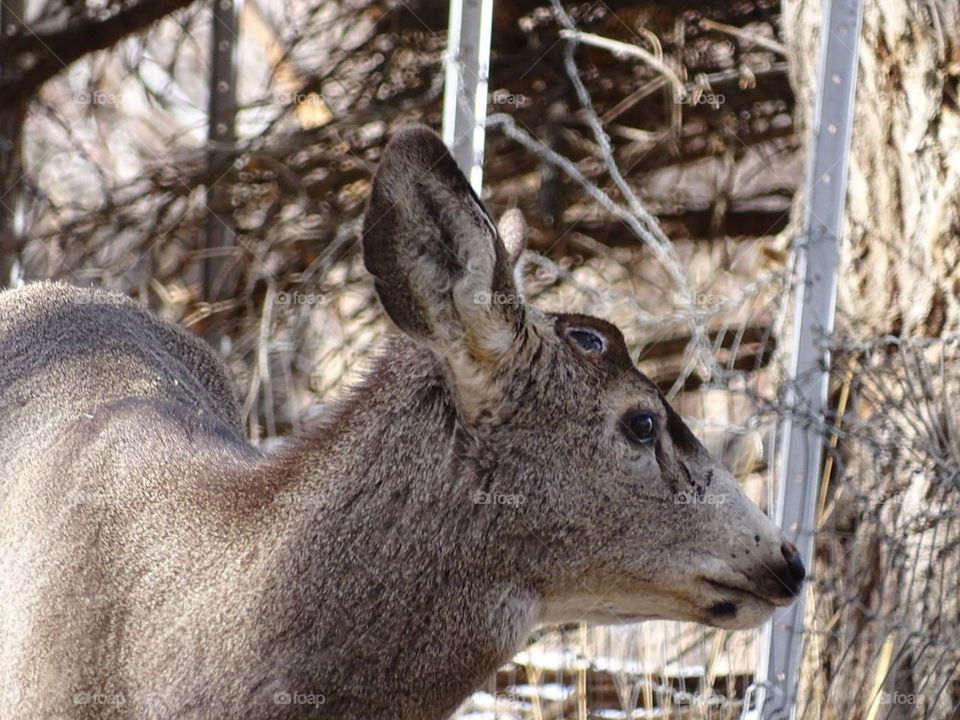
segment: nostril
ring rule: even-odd
[[[801,558],[795,546],[790,543],[785,541],[781,547],[781,551],[786,563],[791,578],[797,586],[802,582],[806,575],[805,568]]]

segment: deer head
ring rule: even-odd
[[[706,451],[652,382],[633,366],[620,331],[608,322],[591,316],[543,312],[525,303],[517,266],[524,247],[522,221],[511,212],[498,229],[437,136],[423,127],[400,131],[388,147],[377,173],[363,232],[364,258],[384,307],[399,329],[432,354],[443,372],[468,442],[467,480],[482,512],[498,513],[497,532],[523,547],[542,621],[629,622],[653,618],[689,620],[730,629],[755,627],[796,596],[805,573],[802,562],[780,531],[743,493],[729,472]]]

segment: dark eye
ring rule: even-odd
[[[605,338],[599,333],[591,329],[585,328],[576,328],[568,330],[568,335],[583,349],[589,352],[602,353],[606,347]]]
[[[656,416],[650,412],[638,411],[631,411],[625,415],[622,421],[622,425],[626,435],[632,442],[640,444],[648,444],[656,439],[658,431],[658,425]]]

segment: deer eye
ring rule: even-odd
[[[650,412],[640,411],[630,411],[623,418],[621,422],[621,426],[628,439],[637,444],[648,444],[652,442],[656,439],[658,432],[658,425],[656,416]]]
[[[574,328],[569,330],[567,334],[585,351],[593,353],[601,353],[605,350],[606,344],[605,338],[599,333],[594,330],[587,328]]]

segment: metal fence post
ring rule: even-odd
[[[823,436],[815,420],[823,418],[827,396],[830,360],[827,342],[833,328],[839,260],[839,239],[842,232],[850,140],[852,127],[863,0],[831,0],[824,9],[819,68],[802,235],[796,247],[797,275],[787,405],[814,421],[800,422],[789,413],[781,426],[784,445],[777,491],[776,519],[800,551],[808,568],[812,568],[816,510],[823,451]],[[795,717],[798,681],[804,640],[805,592],[797,602],[765,626],[757,679],[758,711],[744,712],[745,717],[777,720]]]
[[[236,245],[236,233],[229,189],[219,183],[232,164],[236,139],[235,125],[237,105],[237,75],[239,39],[239,15],[244,0],[214,0],[211,12],[211,57],[208,117],[208,186],[206,198],[208,213],[206,221],[206,249],[210,254],[204,259],[203,274],[203,298],[211,302],[225,299],[233,292],[237,274],[236,257],[229,254],[229,249]],[[213,328],[215,335],[220,330]]]
[[[482,170],[493,10],[493,0],[451,0],[450,7],[443,116],[443,140],[450,149],[459,166],[479,196],[482,183]]]

